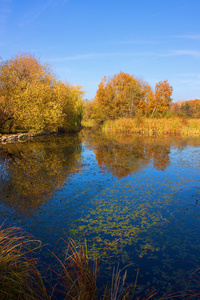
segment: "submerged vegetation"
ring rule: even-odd
[[[143,295],[139,295],[137,289],[138,270],[135,276],[135,280],[133,284],[127,285],[126,280],[127,270],[120,270],[119,267],[113,269],[112,279],[110,284],[108,284],[102,288],[98,288],[99,266],[98,268],[99,261],[95,258],[91,258],[86,241],[82,244],[76,244],[72,239],[64,240],[67,248],[62,258],[53,253],[52,256],[56,259],[57,265],[56,270],[51,266],[45,271],[53,274],[51,276],[43,275],[40,270],[40,262],[36,255],[38,249],[40,250],[42,246],[40,242],[34,239],[29,235],[21,231],[21,228],[13,227],[3,229],[1,225],[0,230],[0,295],[1,299],[8,300],[14,299],[27,300],[63,299],[70,300],[95,300],[99,299],[104,300],[125,300],[138,299],[136,300],[158,299],[162,300],[174,297],[199,297],[200,293],[196,290],[191,290],[186,287],[192,279],[183,282],[185,286],[181,291],[177,292],[177,286],[172,287],[164,296],[158,296],[158,292],[152,289],[146,289]],[[197,280],[196,285],[200,284]],[[182,285],[179,283],[179,287]]]
[[[183,274],[178,269],[169,279],[169,272],[164,270],[169,264],[170,257],[165,258],[165,249],[176,253],[172,260],[183,256],[185,260],[189,257],[187,245],[192,244],[192,251],[198,249],[198,239],[192,242],[188,239],[184,250],[180,247],[178,239],[182,234],[188,238],[191,232],[185,227],[188,223],[184,222],[180,232],[175,230],[174,195],[187,184],[188,178],[173,177],[173,183],[165,181],[155,183],[153,176],[142,177],[141,183],[134,175],[151,164],[156,171],[165,171],[170,165],[170,150],[174,140],[170,144],[162,137],[162,142],[153,140],[156,135],[178,135],[189,136],[200,134],[200,100],[172,103],[172,87],[167,80],[158,82],[153,90],[147,82],[122,72],[110,78],[103,77],[93,101],[84,102],[81,87],[57,80],[49,65],[43,64],[31,54],[20,54],[9,60],[0,63],[0,133],[28,132],[32,133],[51,132],[77,132],[83,126],[100,128],[105,132],[96,131],[79,133],[73,136],[61,135],[50,141],[49,145],[41,139],[17,145],[1,145],[0,154],[0,163],[1,173],[0,180],[1,204],[3,210],[12,210],[21,214],[21,221],[32,214],[38,231],[46,229],[40,227],[46,216],[50,219],[45,236],[47,242],[50,234],[54,241],[62,230],[67,228],[68,234],[77,240],[80,236],[81,241],[77,243],[69,237],[68,241],[61,239],[65,250],[55,252],[51,250],[47,260],[49,264],[46,272],[42,266],[46,264],[38,258],[45,247],[31,236],[14,227],[4,229],[0,226],[0,298],[5,300],[14,299],[59,299],[96,300],[163,299],[200,297],[199,290],[199,269]],[[88,148],[94,149],[95,162],[103,175],[107,171],[118,179],[111,187],[97,181],[92,172],[96,172],[94,165],[86,175],[83,183],[77,175],[74,186],[70,187],[73,192],[67,193],[62,188],[71,176],[80,173],[87,168],[84,159],[90,160],[90,156],[83,158],[82,136]],[[139,269],[134,260],[142,258],[159,262],[163,266],[149,274],[138,289]],[[60,194],[53,205],[53,210],[35,218],[34,213],[43,206],[59,190]],[[126,282],[129,265],[135,264],[129,277],[132,284]],[[193,196],[198,204],[198,187],[193,187]],[[171,246],[171,225],[177,244]],[[128,176],[134,176],[134,182],[122,180]],[[163,287],[158,279],[161,272],[164,279]],[[62,223],[57,226],[56,211]],[[133,138],[125,133],[140,133]],[[180,148],[186,146],[188,142],[182,141]],[[194,254],[194,266],[198,264],[197,258]],[[142,134],[150,136],[144,140]],[[147,282],[150,275],[154,280]],[[116,137],[114,133],[123,133]],[[176,283],[171,284],[176,276]],[[100,288],[102,281],[105,286]],[[56,263],[50,264],[54,259]],[[156,279],[156,290],[154,285]]]
[[[52,252],[52,254],[56,259],[58,265],[56,270],[49,266],[48,272],[52,272],[54,279],[48,282],[39,270],[39,265],[38,260],[35,256],[36,250],[42,247],[41,243],[35,240],[29,235],[22,232],[20,228],[12,227],[4,230],[1,225],[0,230],[0,298],[5,300],[18,299],[24,300],[66,299],[93,300],[100,299],[108,299],[112,300],[123,299],[131,299],[135,289],[125,288],[126,273],[121,277],[121,272],[117,267],[117,271],[113,270],[112,282],[110,286],[107,285],[104,289],[100,291],[97,286],[98,268],[98,264],[97,259],[91,259],[89,256],[86,243],[77,245],[72,239],[64,242],[67,248],[64,258],[60,258]]]

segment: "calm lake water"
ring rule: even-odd
[[[0,145],[0,224],[6,219],[5,226],[15,225],[21,227],[42,241],[49,249],[53,249],[59,238],[71,237],[76,241],[87,239],[89,252],[101,256],[101,283],[111,279],[113,266],[118,266],[122,268],[130,264],[127,268],[128,272],[127,283],[135,282],[136,274],[139,268],[137,292],[142,293],[144,288],[153,287],[160,291],[159,296],[181,288],[182,283],[189,288],[195,289],[200,288],[195,281],[199,282],[200,254],[200,138],[192,137],[188,138],[174,137],[142,137],[130,135],[113,135],[90,131],[84,131],[78,134],[67,136],[53,136],[24,143]],[[44,250],[39,254],[44,257],[44,262],[48,263],[51,259]],[[66,250],[61,242],[55,247],[62,251]]]

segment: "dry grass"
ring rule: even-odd
[[[119,266],[113,269],[111,284],[108,284],[104,287],[99,290],[97,287],[97,279],[99,274],[99,270],[98,266],[99,262],[96,258],[91,259],[88,255],[87,245],[86,240],[84,244],[79,243],[78,247],[73,240],[69,238],[68,241],[64,240],[67,246],[66,255],[64,262],[58,258],[55,254],[53,254],[59,262],[62,270],[60,273],[58,271],[52,270],[57,276],[57,281],[59,285],[56,291],[64,296],[64,299],[77,300],[134,300],[146,300],[151,299],[158,293],[152,290],[148,290],[145,292],[145,296],[139,297],[135,295],[136,290],[139,271],[137,272],[135,282],[132,284],[127,285],[125,281],[126,281],[127,273],[126,267],[120,271]]]
[[[59,283],[60,289],[57,288],[57,292],[64,295],[68,299],[89,300],[93,300],[97,299],[97,293],[98,293],[96,284],[97,278],[97,259],[92,260],[88,257],[87,246],[86,242],[77,246],[73,240],[69,238],[68,241],[63,240],[67,247],[66,254],[64,262],[56,255],[52,253],[60,264],[61,268],[60,274],[58,271],[52,270],[57,276],[57,282]]]
[[[144,134],[152,135],[157,134],[157,135],[172,134],[187,136],[192,135],[200,135],[200,119],[196,119],[176,118],[150,118],[138,117],[134,119],[122,118],[117,120],[109,121],[105,122],[102,128],[104,131],[123,132],[137,133]]]
[[[31,236],[26,234],[22,233],[20,229],[15,227],[4,229],[3,230],[1,225],[0,230],[0,298],[5,300],[9,299],[15,299],[40,300],[48,299],[47,292],[42,279],[41,275],[36,266],[36,260],[32,257],[33,251],[41,247],[41,243],[39,241],[33,240]]]
[[[13,227],[5,229],[0,228],[0,299],[5,300],[46,300],[56,299],[57,294],[59,299],[72,300],[129,300],[133,299],[137,300],[160,299],[160,300],[176,298],[191,299],[199,299],[200,295],[198,287],[200,284],[199,274],[199,269],[194,272],[188,280],[184,280],[171,287],[164,295],[160,296],[158,292],[151,290],[147,290],[143,296],[138,296],[135,294],[139,270],[137,271],[135,282],[131,285],[127,286],[125,282],[127,273],[125,270],[119,270],[119,267],[113,270],[112,281],[110,287],[107,285],[102,294],[97,287],[98,269],[98,263],[96,258],[91,259],[88,255],[87,243],[77,245],[72,239],[63,240],[67,247],[65,259],[62,260],[53,254],[60,266],[59,271],[52,270],[57,278],[53,289],[48,293],[41,275],[36,266],[36,259],[32,258],[33,251],[41,247],[40,242],[33,240],[31,236],[23,233],[19,228]],[[176,291],[181,289],[181,293]],[[193,287],[191,289],[191,282]]]

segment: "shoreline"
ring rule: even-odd
[[[76,133],[80,132],[83,128],[82,126],[77,130],[62,130],[54,132],[49,131],[45,131],[40,133],[30,134],[32,133],[23,133],[1,134],[0,137],[0,144],[7,144],[12,143],[25,142],[29,140],[31,140],[37,137],[47,136],[54,135],[65,134]]]
[[[29,140],[36,138],[35,137],[43,136],[56,135],[60,133],[56,132],[43,132],[41,133],[33,134],[29,133],[25,133],[9,134],[4,134],[1,136],[0,137],[0,144],[16,143],[21,142],[25,142]]]

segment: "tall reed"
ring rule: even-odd
[[[93,300],[97,299],[98,290],[96,285],[97,277],[97,259],[92,260],[88,257],[87,244],[81,244],[81,243],[77,246],[73,240],[69,237],[68,241],[62,239],[67,246],[66,255],[63,262],[56,254],[52,253],[60,264],[61,268],[61,272],[52,270],[57,276],[57,281],[59,284],[57,290],[59,293],[64,295],[68,299],[89,300]]]
[[[49,299],[42,277],[36,266],[36,259],[34,259],[32,255],[34,250],[38,249],[41,245],[40,241],[33,240],[31,236],[27,234],[22,233],[20,229],[15,227],[3,229],[1,225],[0,230],[0,299],[9,300],[21,299],[28,300],[40,300]]]
[[[126,278],[127,272],[118,268],[113,270],[112,280],[110,286],[108,285],[99,291],[97,287],[97,282],[99,269],[97,259],[89,257],[88,253],[87,242],[77,244],[70,238],[64,242],[67,247],[65,259],[60,259],[54,252],[53,255],[61,267],[55,270],[51,268],[56,277],[53,289],[47,291],[42,277],[37,267],[37,262],[34,257],[34,251],[41,247],[41,243],[33,238],[29,235],[22,232],[19,228],[13,227],[4,229],[0,225],[0,299],[5,300],[49,300],[53,299],[78,300],[139,300],[158,299],[162,300],[167,299],[181,298],[186,299],[200,299],[200,293],[198,288],[200,285],[199,268],[194,272],[188,280],[184,280],[173,286],[164,294],[159,297],[159,293],[153,290],[147,290],[141,297],[136,294],[137,282],[139,271],[137,272],[135,282],[131,285],[127,286],[125,282]]]
[[[125,132],[136,133],[152,135],[157,134],[157,135],[172,134],[176,134],[185,136],[192,135],[200,135],[200,119],[192,119],[173,117],[175,118],[147,118],[140,116],[133,119],[129,118],[122,118],[114,120],[109,120],[104,123],[102,127],[102,131]]]

